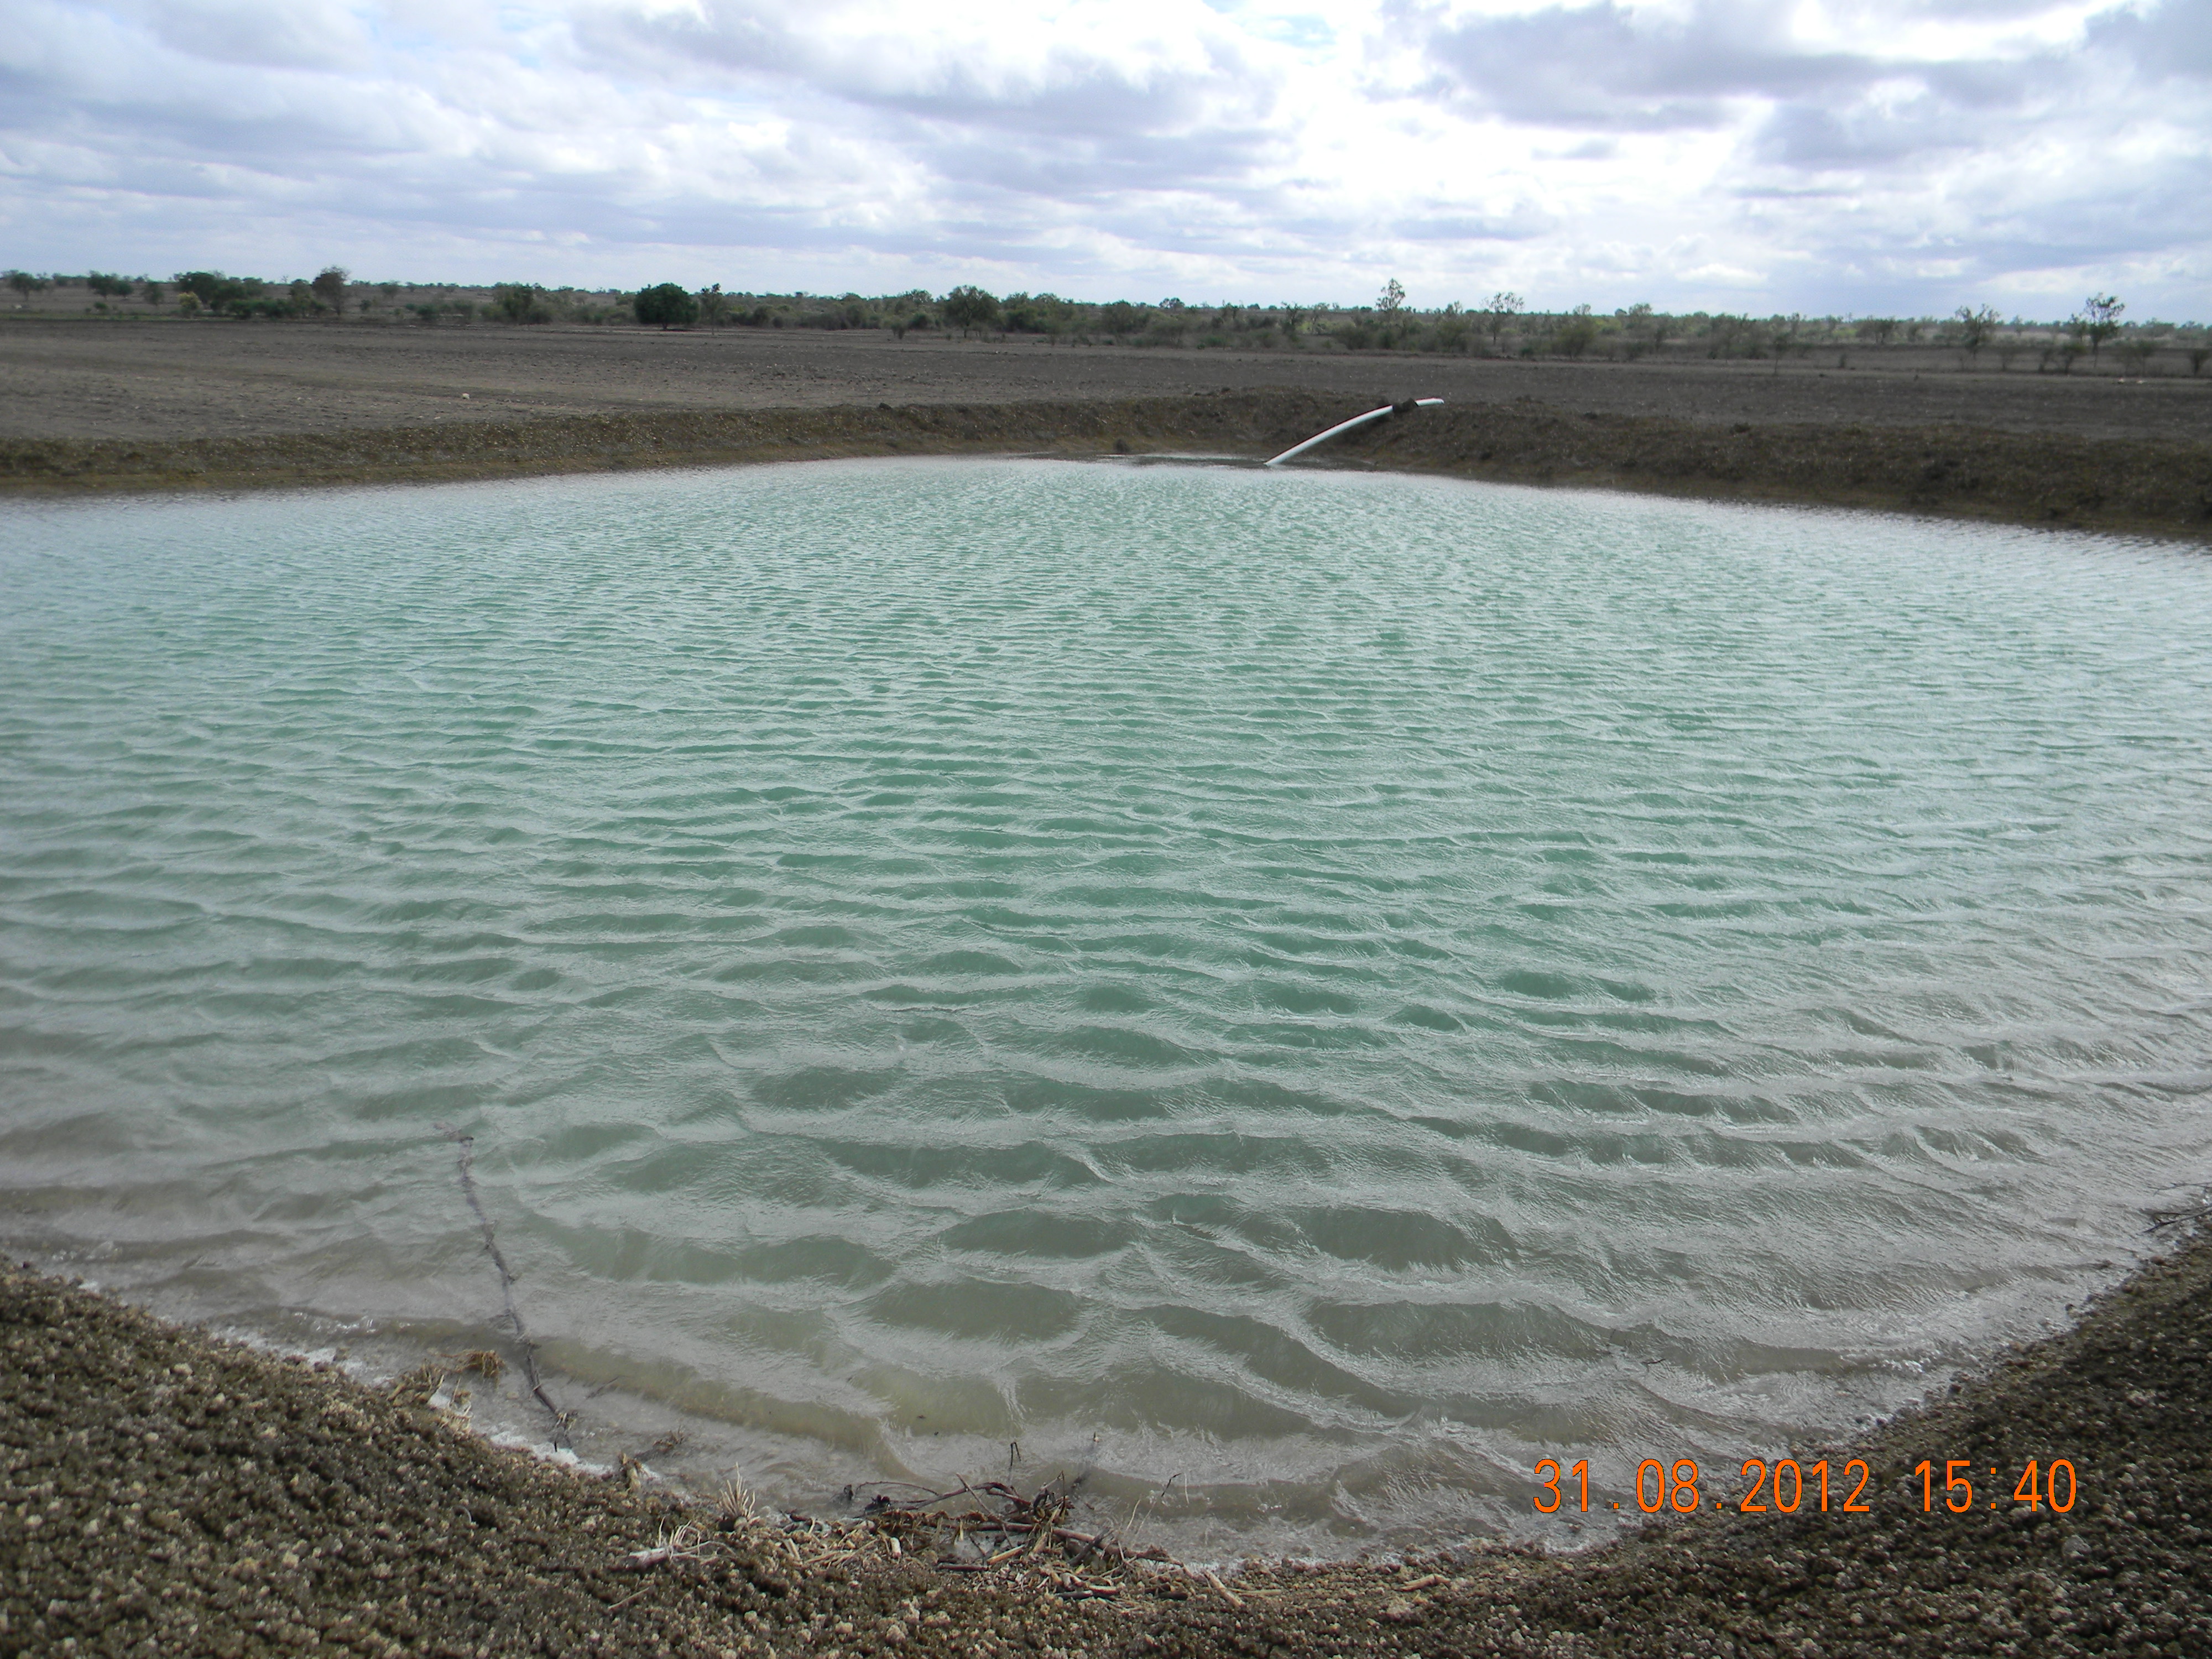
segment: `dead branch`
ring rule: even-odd
[[[2152,1217],[2150,1231],[2154,1232],[2188,1222],[2212,1218],[2212,1207],[2204,1207],[2193,1210],[2172,1212],[2151,1211],[2147,1212]]]
[[[570,1443],[568,1433],[574,1414],[564,1413],[550,1399],[543,1384],[536,1363],[537,1345],[528,1334],[515,1304],[513,1293],[514,1277],[497,1244],[494,1227],[481,1202],[472,1172],[473,1137],[446,1125],[438,1125],[442,1135],[456,1144],[459,1178],[465,1200],[481,1227],[485,1251],[490,1257],[500,1276],[504,1305],[504,1320],[513,1332],[521,1352],[522,1366],[530,1391],[552,1418],[555,1424],[554,1444]]]

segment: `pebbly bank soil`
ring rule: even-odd
[[[896,1515],[810,1528],[674,1501],[489,1445],[413,1392],[370,1389],[333,1370],[224,1344],[33,1270],[0,1272],[0,1655],[727,1655],[840,1659],[896,1655],[1027,1659],[1027,1656],[1589,1655],[2203,1655],[2212,1652],[2212,1241],[2199,1236],[2089,1305],[2071,1329],[2001,1355],[1989,1369],[1827,1456],[1867,1461],[1866,1513],[1750,1514],[1711,1507],[1577,1556],[1496,1547],[1385,1565],[1253,1564],[1220,1580],[1164,1561],[1113,1564],[1075,1534],[993,1568],[969,1554],[939,1563],[947,1534]],[[2014,1496],[2027,1460],[2069,1462],[2079,1484],[2068,1513]],[[1953,1515],[1942,1481],[1956,1459],[1976,1496]],[[1926,1459],[1936,1472],[1932,1513],[1912,1469]]]
[[[1261,459],[1338,421],[1401,395],[1402,388],[1362,392],[1267,386],[1161,396],[772,408],[650,408],[501,418],[475,414],[395,426],[350,425],[185,437],[0,437],[0,495],[57,495],[436,481],[831,457],[1015,453],[1079,457],[1190,452]],[[2212,541],[2212,441],[2183,421],[2166,435],[2037,424],[2006,427],[1848,418],[1720,420],[1602,407],[1569,409],[1522,394],[1398,416],[1333,443],[1321,464],[1419,471],[1514,483],[1571,485],[1702,497],[1869,508]],[[1413,368],[1380,362],[1370,367],[1404,380]],[[1602,372],[1579,389],[1604,390]]]

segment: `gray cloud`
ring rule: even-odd
[[[1922,88],[1906,97],[1877,105],[1862,100],[1828,105],[1795,101],[1774,110],[1758,130],[1753,151],[1763,163],[1794,171],[1881,169],[1975,149],[1987,136],[1971,112]]]
[[[2125,55],[2147,79],[2212,77],[2212,0],[2167,0],[2147,14],[2118,8],[2092,20],[2086,33],[2089,46]]]
[[[1504,214],[1485,215],[1442,214],[1397,220],[1390,228],[1391,234],[1407,241],[1524,242],[1549,234],[1560,228],[1559,219],[1524,200]]]
[[[1887,73],[1883,66],[1861,55],[1796,50],[1778,27],[1773,9],[1749,1],[1705,0],[1685,19],[1652,19],[1607,0],[1596,4],[1451,21],[1413,3],[1401,4],[1397,15],[1419,30],[1440,88],[1513,120],[1567,127],[1645,131],[1718,126],[1728,120],[1729,100],[1746,96],[1795,98],[1863,87]]]
[[[720,67],[749,76],[791,78],[853,106],[1042,137],[1086,138],[1102,144],[1180,133],[1208,125],[1225,100],[1249,117],[1264,118],[1273,100],[1274,77],[1220,39],[1201,36],[1191,41],[1196,61],[1166,63],[1092,52],[1060,42],[1040,25],[1026,40],[1028,68],[973,62],[958,54],[923,54],[896,41],[837,40],[794,27],[804,14],[748,0],[708,0],[695,13],[603,11],[579,26],[579,40],[589,48],[693,73]]]
[[[1151,192],[1237,194],[1287,150],[1276,109],[1278,78],[1231,41],[1199,32],[1170,53],[1103,51],[1037,31],[1001,37],[1012,52],[976,58],[908,42],[808,29],[805,14],[749,0],[709,0],[697,11],[648,13],[617,7],[587,13],[575,26],[578,50],[597,60],[618,62],[637,76],[690,89],[804,102],[813,119],[897,153],[954,191],[965,210],[993,200],[1018,223],[1056,219],[1070,210],[1136,218],[1134,198]],[[1173,215],[1154,214],[1152,238],[1173,241]]]

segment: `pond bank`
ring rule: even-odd
[[[9,439],[0,441],[0,495],[40,495],[426,482],[854,456],[1032,453],[1078,457],[1189,452],[1262,459],[1371,404],[1333,394],[1267,390],[1136,398],[570,415],[522,421],[463,419],[401,427],[182,439]],[[1711,422],[1563,408],[1525,399],[1458,404],[1379,423],[1332,445],[1328,462],[1518,483],[1568,485],[1699,497],[1866,508],[2191,539],[2212,540],[2212,445],[2185,439],[2166,441],[1947,426]]]
[[[1866,1460],[1865,1514],[1840,1512],[1851,1489],[1839,1477],[1827,1512],[1741,1513],[1733,1472],[1707,1471],[1702,1512],[1577,1557],[1479,1548],[1394,1564],[1251,1564],[1231,1578],[1119,1556],[1112,1541],[978,1517],[1052,1514],[993,1494],[807,1527],[726,1506],[680,1509],[627,1462],[613,1480],[569,1471],[487,1444],[444,1408],[471,1376],[414,1376],[387,1390],[214,1340],[29,1268],[0,1271],[0,1654],[490,1654],[891,1655],[1239,1654],[2178,1655],[2212,1651],[2212,1242],[2199,1235],[2089,1305],[2069,1330],[1997,1355],[1984,1371],[1828,1458]],[[1945,1475],[1974,1483],[1961,1513],[1947,1509]],[[2033,1507],[2020,1493],[2030,1459],[2040,1472]],[[1924,1512],[1921,1462],[1931,1463],[1933,1509]]]

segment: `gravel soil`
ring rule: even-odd
[[[473,1437],[422,1379],[379,1390],[331,1370],[225,1344],[31,1269],[0,1273],[0,1654],[805,1655],[808,1656],[1310,1655],[2197,1655],[2212,1652],[2212,1448],[2207,1447],[2212,1245],[2199,1237],[2088,1306],[2072,1329],[2001,1356],[1984,1372],[1826,1457],[1869,1464],[1860,1513],[1815,1508],[1812,1486],[1796,1515],[1743,1513],[1733,1471],[1705,1471],[1698,1510],[1580,1555],[1498,1547],[1386,1564],[1251,1563],[1219,1578],[1164,1561],[1119,1561],[1072,1533],[992,1567],[930,1514],[800,1526],[641,1491],[632,1468],[611,1479],[544,1464]],[[2069,1463],[2076,1483],[2067,1513],[2018,1496],[2027,1462]],[[1951,1513],[1945,1475],[1972,1481],[1972,1497]],[[1930,1462],[1933,1508],[1923,1511],[1921,1462]]]

